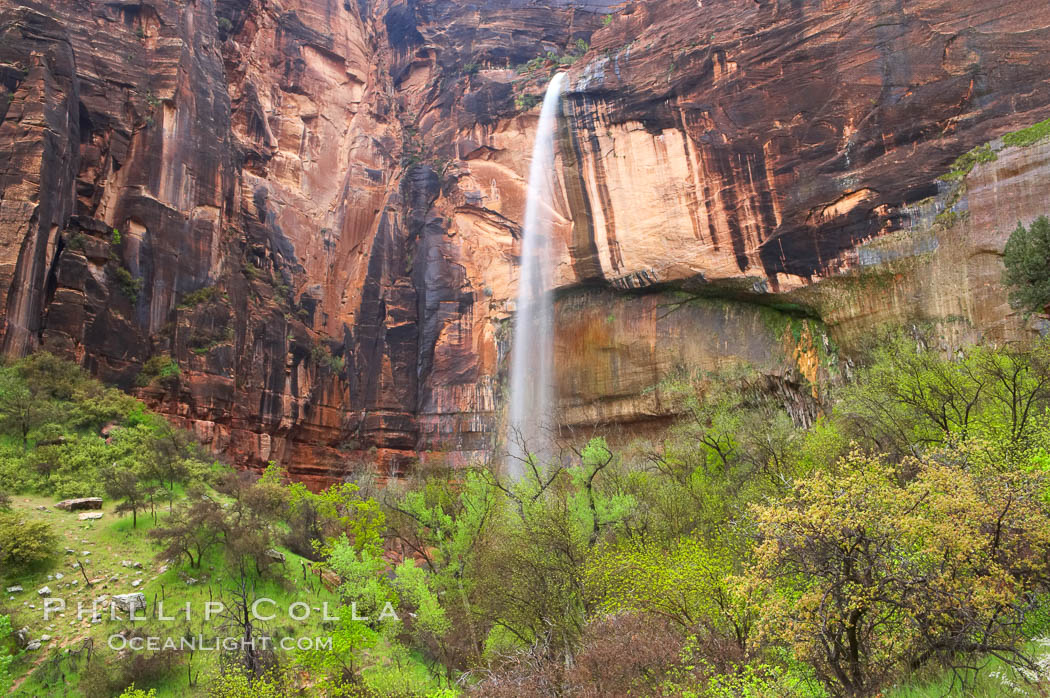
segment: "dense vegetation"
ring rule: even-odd
[[[71,657],[70,647],[24,652],[13,642],[12,628],[39,622],[21,598],[0,609],[0,683],[16,675],[25,694],[60,681],[86,696],[200,693],[218,696],[322,695],[341,696],[868,696],[930,682],[941,689],[992,685],[991,696],[1047,678],[1038,640],[1050,631],[1050,344],[946,350],[922,331],[880,335],[813,424],[795,424],[766,378],[744,367],[718,375],[682,375],[658,387],[683,417],[659,439],[612,445],[601,438],[565,447],[551,462],[525,461],[523,478],[512,482],[493,467],[424,472],[380,488],[366,475],[318,494],[286,481],[276,466],[255,477],[212,464],[188,438],[121,393],[101,386],[73,367],[43,353],[0,369],[0,481],[12,496],[0,498],[0,577],[33,589],[63,565],[57,519],[35,506],[56,497],[101,495],[121,520],[83,523],[65,534],[136,546],[168,564],[140,588],[165,600],[222,598],[227,610],[208,624],[179,630],[250,639],[324,633],[333,645],[286,652],[246,645],[213,655],[180,651],[142,652],[120,657],[100,644],[89,660]],[[338,620],[257,620],[248,611],[263,597],[318,605],[330,600]],[[118,626],[127,636],[165,629],[152,614],[147,621]],[[106,636],[118,628],[85,623],[69,631]]]
[[[1044,312],[1050,303],[1050,219],[1042,215],[1027,228],[1021,222],[1012,233],[1004,249],[1003,259],[1005,268],[1003,278],[1004,284],[1010,288],[1010,302],[1014,307],[1030,312]]]

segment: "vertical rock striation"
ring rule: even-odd
[[[536,101],[555,67],[570,72],[559,139],[554,220],[559,298],[558,362],[567,424],[657,424],[668,415],[656,386],[670,372],[713,368],[736,356],[803,392],[818,376],[823,331],[845,348],[868,327],[890,319],[948,321],[963,336],[1015,337],[1029,328],[1006,308],[997,259],[1009,228],[1046,212],[1050,146],[1002,148],[997,137],[1050,117],[1050,10],[1013,0],[963,7],[949,0],[796,2],[495,0],[220,0],[127,2],[0,0],[0,294],[3,350],[13,356],[41,347],[72,357],[102,377],[134,390],[239,463],[257,466],[277,459],[305,480],[321,485],[361,461],[397,475],[418,460],[463,463],[489,452],[497,435],[510,302],[516,292],[528,159],[537,119]],[[985,142],[995,142],[999,155],[954,184],[937,181],[959,155]],[[181,368],[177,379],[157,380],[142,366],[170,358]]]

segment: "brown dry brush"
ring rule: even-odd
[[[480,698],[618,698],[629,695],[651,695],[657,692],[660,684],[674,669],[679,668],[686,639],[670,621],[650,615],[625,613],[593,620],[586,625],[577,650],[569,659],[552,648],[548,638],[536,643],[530,649],[502,657],[489,669],[478,675],[480,680],[468,690],[468,695]]]

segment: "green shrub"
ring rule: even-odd
[[[8,654],[5,646],[7,638],[10,634],[10,616],[0,615],[0,691],[6,691],[10,683],[10,673],[8,670],[10,663],[16,658]]]
[[[229,33],[233,28],[232,22],[228,18],[220,17],[217,21],[217,25],[219,30],[225,33]]]
[[[9,667],[14,658],[7,652],[6,647],[7,638],[11,635],[12,629],[10,619],[8,615],[0,615],[0,691],[6,691],[10,684],[10,678]]]
[[[115,271],[115,274],[119,289],[127,298],[133,302],[137,302],[143,283],[142,279],[134,277],[128,269],[122,266],[118,266]]]
[[[85,245],[84,240],[84,236],[78,232],[69,237],[66,243],[67,247],[72,250],[83,250]]]
[[[2,513],[0,517],[0,566],[7,573],[20,573],[40,567],[56,554],[58,538],[47,523],[30,521],[12,513]]]
[[[1042,312],[1050,302],[1050,219],[1042,215],[1026,229],[1020,222],[1011,235],[1004,249],[1003,260],[1005,268],[1002,281],[1009,289],[1009,298],[1012,306],[1030,312]]]
[[[190,308],[213,301],[221,295],[221,291],[215,286],[206,286],[190,292],[184,295],[178,307],[183,309]]]
[[[958,157],[952,165],[948,173],[941,176],[940,179],[944,181],[960,181],[964,179],[968,176],[975,166],[982,163],[993,162],[997,160],[997,154],[988,143],[975,148],[968,152]]]
[[[542,67],[547,57],[541,55],[529,60],[524,64],[517,66],[515,70],[519,73],[530,73],[535,71]]]
[[[515,106],[518,110],[527,111],[531,109],[541,102],[541,98],[539,96],[530,94],[522,94],[515,97]]]
[[[280,698],[289,694],[285,678],[276,670],[272,669],[257,677],[251,677],[242,667],[231,667],[216,676],[207,685],[207,695],[213,698]]]
[[[317,343],[312,347],[311,354],[315,362],[320,366],[324,366],[336,373],[340,373],[343,370],[345,363],[342,357],[333,355],[329,348],[323,344]]]
[[[155,355],[146,361],[136,380],[136,384],[142,387],[158,382],[166,387],[171,387],[177,384],[181,373],[178,365],[169,355]]]
[[[133,683],[120,694],[119,698],[156,698],[156,691],[154,688],[147,691],[135,688]]]

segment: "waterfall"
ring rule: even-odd
[[[509,453],[508,472],[516,478],[521,476],[525,450],[541,459],[551,456],[553,431],[556,426],[553,379],[553,307],[551,295],[553,265],[549,245],[553,191],[554,146],[559,102],[565,75],[560,73],[553,77],[545,94],[532,152],[521,246],[521,267],[512,338],[507,447]]]

